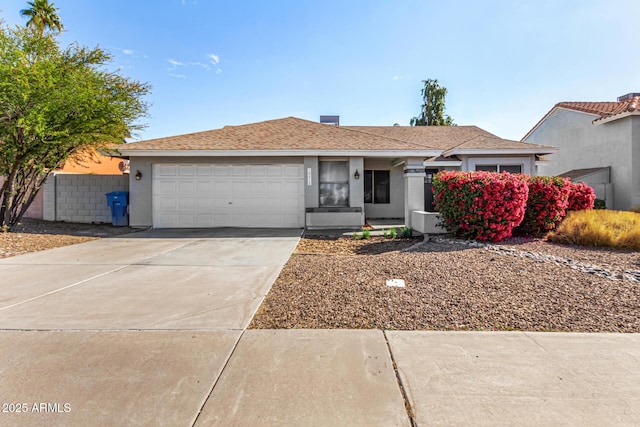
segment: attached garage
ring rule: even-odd
[[[233,227],[300,228],[304,227],[304,191],[303,164],[154,164],[152,168],[153,173],[152,190],[152,219],[154,228],[188,228]]]

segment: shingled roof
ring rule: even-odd
[[[136,142],[114,147],[123,154],[135,156],[137,152],[194,151],[231,151],[235,152],[250,151],[288,151],[315,151],[319,152],[336,151],[402,151],[425,152],[425,155],[438,155],[443,151],[463,147],[467,149],[490,150],[496,149],[556,151],[551,147],[505,140],[475,126],[404,127],[400,126],[333,126],[292,117],[236,126],[226,126],[219,129]]]
[[[219,129],[137,142],[118,147],[121,150],[133,151],[140,150],[245,150],[249,151],[260,150],[418,150],[433,149],[427,145],[415,143],[381,136],[372,135],[342,127],[327,125],[292,117],[284,118],[237,126],[226,126]]]
[[[430,147],[443,150],[449,149],[481,136],[490,137],[500,139],[500,138],[476,126],[342,126],[343,129],[349,129],[381,136],[398,139],[416,144],[427,145]]]

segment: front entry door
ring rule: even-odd
[[[440,169],[431,169],[427,168],[425,171],[426,175],[424,179],[424,195],[425,205],[424,210],[428,212],[435,212],[434,197],[432,189],[433,185],[433,179],[434,175],[438,173]]]

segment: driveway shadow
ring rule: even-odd
[[[175,229],[149,229],[129,234],[115,236],[112,238],[133,239],[141,238],[146,239],[188,239],[211,238],[299,238],[303,229],[277,229],[255,228],[232,228],[217,228],[199,229],[195,228]]]

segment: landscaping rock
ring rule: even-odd
[[[580,248],[552,244],[538,240],[515,239],[499,245],[465,241],[431,236],[430,241],[418,245],[406,243],[408,251],[393,250],[382,241],[368,241],[366,255],[359,255],[363,249],[344,250],[355,244],[342,240],[301,240],[296,256],[291,257],[249,326],[253,328],[371,328],[407,330],[510,330],[588,332],[640,332],[640,290],[636,275],[640,261],[640,252]],[[387,279],[403,279],[407,287],[399,288],[386,286]],[[314,247],[314,254],[299,254],[310,247]]]

